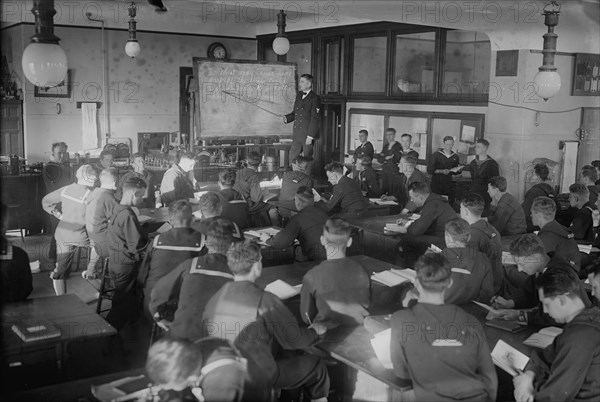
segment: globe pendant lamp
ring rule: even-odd
[[[560,5],[554,1],[545,6],[543,14],[545,17],[544,23],[548,28],[548,32],[543,35],[543,65],[539,67],[539,71],[534,78],[534,82],[537,94],[546,101],[551,97],[557,94],[561,87],[561,78],[554,64],[554,60],[556,52],[556,45],[558,36],[554,31],[554,27],[558,25],[560,10]],[[550,6],[554,6],[552,10],[546,9]]]
[[[35,34],[30,38],[31,42],[24,50],[22,58],[22,66],[25,77],[29,81],[36,86],[44,88],[54,87],[63,82],[67,74],[68,66],[68,62],[65,52],[59,44],[60,38],[54,35],[53,15],[57,13],[54,8],[54,0],[34,0],[32,9],[31,11],[35,18]]]
[[[281,56],[286,55],[290,48],[290,43],[285,33],[286,19],[286,15],[282,9],[278,14],[278,23],[277,21],[278,32],[273,42],[272,46],[273,50],[276,54]]]
[[[129,38],[126,44],[125,49],[126,54],[130,57],[134,58],[140,54],[141,50],[139,43],[136,38],[136,23],[135,19],[136,13],[136,4],[132,2],[128,8],[130,20],[129,21]]]

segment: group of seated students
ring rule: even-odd
[[[84,165],[77,170],[77,182],[55,190],[43,199],[44,210],[60,219],[55,233],[59,261],[51,276],[57,295],[66,293],[66,281],[77,245],[91,245],[100,257],[108,258],[108,269],[116,287],[107,319],[118,330],[139,318],[159,325],[167,334],[149,350],[147,368],[152,380],[168,389],[201,388],[205,396],[214,391],[215,400],[268,400],[273,389],[304,388],[312,400],[325,400],[329,391],[329,377],[323,360],[308,352],[326,332],[338,326],[361,325],[371,309],[372,289],[368,268],[345,255],[352,242],[348,220],[362,215],[368,206],[365,194],[378,189],[362,183],[370,173],[368,155],[361,156],[357,179],[346,177],[342,163],[332,162],[324,167],[334,192],[327,202],[312,188],[312,180],[303,172],[307,161],[301,157],[294,161],[294,170],[284,175],[282,193],[293,198],[297,212],[276,236],[260,239],[274,247],[287,247],[297,239],[300,244],[298,258],[321,262],[304,276],[300,299],[301,324],[283,302],[254,283],[262,275],[261,248],[240,232],[249,222],[240,223],[251,213],[266,213],[273,221],[280,213],[264,201],[257,169],[261,156],[250,153],[247,167],[237,171],[223,170],[219,176],[219,192],[206,192],[198,201],[202,218],[195,222],[188,194],[174,187],[171,200],[167,195],[170,228],[149,240],[133,209],[146,195],[147,183],[139,176],[128,177],[119,187],[114,170]],[[457,305],[476,301],[493,304],[501,318],[518,320],[528,325],[550,324],[564,326],[564,331],[548,349],[536,354],[524,372],[515,379],[515,398],[522,401],[552,399],[554,394],[585,401],[600,397],[600,311],[591,305],[579,278],[588,275],[597,298],[600,287],[599,260],[584,271],[573,230],[591,223],[591,241],[598,243],[599,218],[590,201],[595,181],[597,172],[582,168],[582,185],[571,185],[570,204],[575,209],[569,230],[555,220],[558,209],[554,193],[546,193],[548,170],[543,164],[535,167],[540,183],[530,189],[522,206],[507,191],[506,179],[494,174],[486,185],[492,213],[485,218],[486,199],[476,190],[461,197],[459,214],[416,173],[416,160],[407,137],[398,147],[391,140],[380,157],[387,172],[392,172],[380,187],[396,193],[404,212],[419,211],[420,217],[407,226],[398,246],[399,255],[410,242],[441,247],[441,253],[421,252],[414,264],[418,279],[402,298],[405,308],[392,315],[392,358],[396,375],[412,380],[416,400],[495,400],[497,380],[481,324]],[[27,297],[31,290],[3,292],[14,284],[3,275],[9,258],[20,265],[26,258],[2,236],[2,296],[19,293],[16,299]],[[518,269],[503,267],[501,237],[517,235],[509,248]],[[172,174],[178,183],[193,164],[185,154]],[[471,167],[482,171],[491,169],[485,152],[489,144],[478,143],[483,160]],[[447,328],[459,325],[462,331],[429,332],[428,327]],[[228,364],[217,364],[212,376],[206,375],[212,358]],[[93,278],[96,266],[90,266],[84,276]],[[528,222],[540,232],[526,234]],[[115,197],[117,187],[122,188],[119,202]],[[444,179],[437,179],[436,186],[445,187]],[[577,352],[580,344],[591,353]],[[397,157],[395,147],[405,151]]]

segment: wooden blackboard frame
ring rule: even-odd
[[[211,58],[201,57],[193,57],[193,74],[195,83],[196,99],[196,108],[198,116],[198,138],[214,137],[214,134],[203,134],[202,119],[202,100],[200,88],[201,82],[199,75],[199,63],[208,63],[245,64],[271,66],[286,66],[293,67],[294,83],[296,93],[298,89],[298,70],[297,63],[293,62],[271,62],[251,60],[234,59],[222,60],[216,60]],[[233,139],[245,136],[262,137],[271,137],[273,133],[266,133],[263,135],[257,133],[253,134],[244,133],[240,132],[232,135],[223,133],[218,137],[228,137]],[[281,120],[282,131],[281,136],[286,137],[291,136],[291,124],[286,126]],[[293,101],[288,110],[288,113],[293,111]]]

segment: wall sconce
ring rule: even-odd
[[[544,24],[548,27],[548,32],[543,35],[543,63],[534,79],[537,94],[546,101],[551,97],[557,94],[561,87],[561,79],[554,64],[554,60],[556,52],[556,45],[558,36],[554,31],[554,27],[558,25],[560,10],[560,6],[555,0],[544,7],[543,15],[545,16]],[[554,6],[552,10],[546,9],[550,6]]]
[[[136,38],[136,23],[135,19],[136,13],[136,4],[133,2],[129,5],[128,10],[130,19],[128,33],[129,31],[129,38],[126,44],[125,49],[126,54],[130,57],[134,58],[140,54],[141,50],[139,43]]]
[[[65,79],[68,68],[68,62],[65,52],[59,44],[60,38],[54,35],[53,15],[57,13],[54,8],[54,0],[34,0],[32,9],[31,11],[35,18],[35,34],[30,38],[31,42],[25,49],[22,56],[22,66],[25,77],[34,85],[42,88],[55,87]]]
[[[278,23],[277,21],[278,32],[273,42],[272,46],[273,50],[276,54],[281,56],[287,54],[290,47],[290,43],[285,33],[286,19],[286,15],[282,9],[278,14]]]

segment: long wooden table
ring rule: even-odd
[[[118,332],[91,308],[75,295],[71,294],[67,295],[36,298],[14,303],[7,303],[3,305],[1,316],[2,320],[2,352],[7,366],[12,367],[22,366],[22,361],[27,354],[50,349],[55,350],[57,368],[62,370],[66,355],[66,346],[69,342],[109,336]],[[22,324],[24,323],[35,324],[52,323],[62,332],[59,337],[30,342],[24,342],[10,328],[15,324]]]

